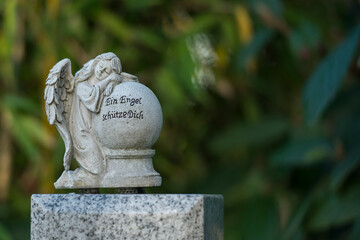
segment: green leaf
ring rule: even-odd
[[[23,134],[27,135],[34,143],[38,143],[43,146],[50,148],[55,145],[55,140],[52,136],[49,131],[47,131],[45,127],[44,127],[39,119],[34,118],[30,116],[22,116],[20,120],[23,128]]]
[[[41,115],[41,108],[39,108],[38,104],[35,104],[31,99],[23,97],[19,95],[9,94],[8,94],[3,97],[2,101],[4,105],[2,106],[4,107],[13,110],[18,111],[22,111],[39,116]]]
[[[222,17],[221,15],[211,14],[199,14],[199,15],[195,17],[192,20],[192,24],[184,31],[185,35],[190,35],[195,34],[209,30],[212,27],[216,24],[221,23]]]
[[[293,239],[298,235],[302,233],[302,229],[301,228],[305,217],[313,201],[314,195],[315,194],[310,193],[301,203],[299,207],[296,210],[294,214],[289,221],[284,231],[283,230],[283,235],[282,239],[285,240],[289,240]]]
[[[284,166],[291,167],[295,166],[311,164],[325,159],[326,156],[331,156],[333,153],[333,148],[331,144],[327,140],[323,138],[316,138],[312,139],[299,139],[293,140],[288,143],[282,148],[272,156],[271,161],[274,166]]]
[[[154,31],[145,29],[146,28],[138,28],[135,32],[136,37],[134,38],[139,42],[142,44],[151,48],[159,51],[159,49],[163,48],[165,43],[162,40]]]
[[[182,87],[185,91],[192,93],[194,96],[198,92],[195,87],[192,81],[192,77],[195,72],[196,67],[194,62],[191,57],[185,38],[181,38],[173,44],[169,50],[171,56],[169,59],[169,64],[175,74],[176,80]]]
[[[41,126],[38,122],[36,125],[32,125],[33,121],[28,121],[28,117],[21,114],[15,113],[17,112],[12,112],[12,124],[10,130],[15,140],[19,146],[24,152],[30,160],[37,161],[39,160],[41,155],[39,146],[34,142],[34,138],[39,141],[44,141],[43,135],[40,133],[36,133],[36,135],[32,135],[32,133],[43,130],[38,128]],[[29,128],[34,127],[33,130]]]
[[[144,10],[148,8],[150,8],[154,6],[159,5],[162,3],[162,0],[139,0],[135,1],[129,0],[124,1],[126,9],[127,9],[135,11],[139,11]]]
[[[12,238],[8,230],[0,223],[0,240],[11,240]]]
[[[225,193],[226,201],[226,205],[235,206],[240,203],[260,195],[266,187],[266,180],[267,180],[262,172],[255,170],[244,174],[244,178],[238,178],[237,183],[233,183],[231,187],[230,185]]]
[[[275,200],[271,199],[263,198],[258,199],[252,199],[246,203],[238,221],[237,226],[240,234],[239,239],[250,239],[273,240],[278,240],[279,238],[280,229],[279,212]]]
[[[358,240],[360,235],[360,216],[355,222],[349,237],[349,240]]]
[[[302,20],[298,29],[292,29],[291,33],[289,37],[289,43],[291,48],[294,52],[299,54],[303,49],[308,47],[313,49],[317,46],[320,39],[320,34],[319,30],[314,24],[309,21],[305,20]]]
[[[335,190],[339,188],[352,171],[354,171],[357,166],[359,165],[360,161],[360,149],[356,146],[354,149],[348,152],[344,160],[340,163],[338,165],[333,171],[331,174],[330,185],[331,188]]]
[[[97,13],[97,18],[100,25],[104,28],[112,35],[118,38],[119,42],[120,41],[128,42],[134,39],[134,35],[132,30],[130,26],[125,22],[117,15],[109,11],[105,10],[102,10]]]
[[[308,80],[303,93],[303,99],[305,111],[306,121],[309,124],[316,122],[327,106],[335,96],[347,72],[356,50],[360,34],[360,25],[355,28],[355,29],[343,43],[342,43],[323,60]]]
[[[237,122],[217,135],[211,140],[210,145],[211,149],[217,153],[221,153],[233,150],[239,148],[252,147],[267,144],[277,140],[280,137],[285,134],[289,126],[287,121],[282,118],[273,117],[271,118],[266,118],[260,121],[253,123],[241,123]]]
[[[181,86],[177,80],[176,82],[176,77],[173,72],[165,68],[160,68],[156,74],[156,82],[155,84],[156,92],[159,98],[160,102],[165,102],[168,103],[162,106],[164,117],[169,118],[175,117],[179,110],[183,108],[187,101],[187,98]]]
[[[311,230],[322,231],[332,227],[340,226],[346,224],[360,216],[360,206],[359,202],[360,196],[360,185],[355,185],[342,195],[338,194],[331,193],[324,197],[319,203],[313,214],[309,221],[308,225]]]

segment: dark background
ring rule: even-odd
[[[164,179],[161,187],[148,189],[148,193],[208,193],[223,194],[225,201],[225,239],[360,239],[360,136],[360,73],[359,68],[360,2],[355,0],[297,0],[292,1],[270,0],[235,1],[210,0],[190,1],[139,0],[135,1],[55,0],[32,1],[22,0],[1,0],[0,5],[0,189],[0,239],[28,239],[30,230],[30,196],[34,193],[62,193],[54,189],[53,182],[61,175],[64,145],[56,129],[48,124],[44,111],[43,92],[47,75],[54,64],[66,57],[72,60],[73,74],[86,62],[101,53],[111,51],[121,58],[124,71],[137,75],[142,83],[151,88],[161,102],[164,118],[163,130],[155,147],[154,166]]]

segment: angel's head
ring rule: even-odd
[[[94,75],[97,81],[101,81],[103,80],[113,72],[120,74],[122,70],[121,62],[120,61],[118,57],[113,53],[109,52],[110,53],[105,53],[97,56],[96,58],[91,60],[85,64],[83,68],[78,71],[75,75],[75,86],[79,83],[93,78],[90,77]]]
[[[100,81],[104,80],[107,77],[113,72],[120,74],[122,70],[121,62],[120,61],[118,57],[113,53],[109,52],[110,53],[105,53],[98,56],[94,59],[94,69],[93,67],[94,73],[96,78]]]

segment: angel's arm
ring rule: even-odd
[[[106,87],[103,93],[104,95],[105,96],[109,96],[112,92],[115,86],[124,81],[123,76],[118,74],[112,74],[106,79],[105,80],[109,79],[108,80],[109,82]]]
[[[77,86],[77,94],[79,97],[81,101],[86,107],[89,110],[93,112],[99,112],[100,110],[101,105],[103,97],[103,93],[105,90],[106,94],[104,95],[109,95],[114,85],[120,83],[122,79],[120,75],[114,73],[110,75],[105,79],[94,86],[92,87],[85,82],[81,83]],[[108,88],[111,87],[111,89]]]
[[[100,104],[102,99],[101,88],[97,85],[96,84],[93,88],[85,82],[78,84],[76,89],[76,93],[79,97],[82,103],[84,104],[87,109],[93,112],[99,112],[100,108]]]

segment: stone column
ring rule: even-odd
[[[216,239],[223,239],[223,199],[222,195],[178,194],[72,194],[33,194],[31,200],[31,240],[52,239],[205,239],[209,240]]]

